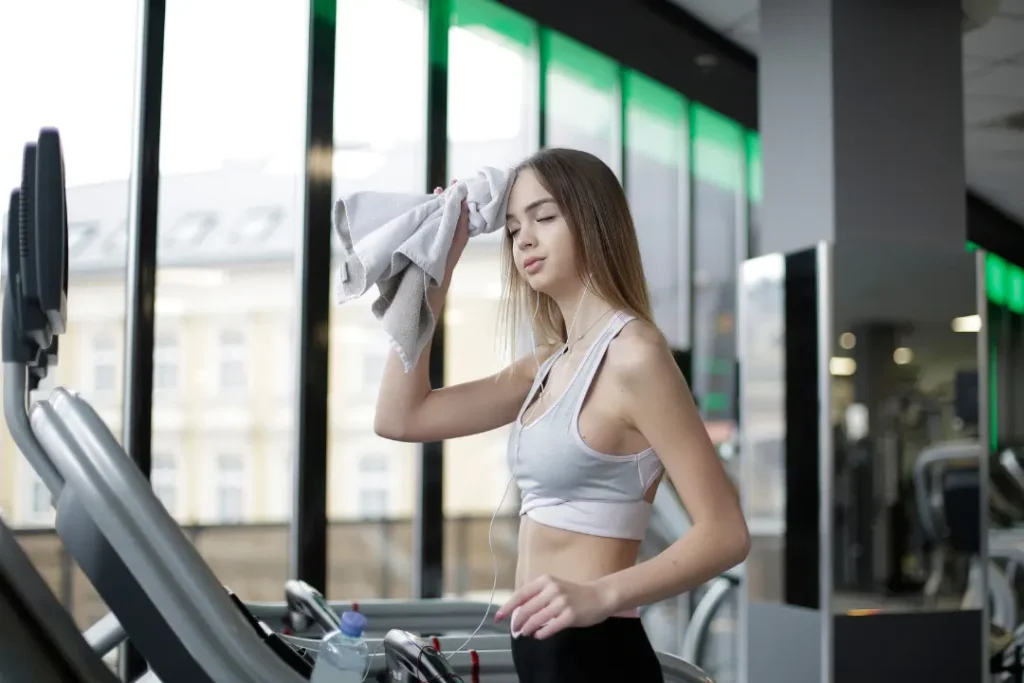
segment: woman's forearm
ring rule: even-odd
[[[604,577],[594,582],[610,614],[658,602],[692,590],[744,560],[750,546],[745,524],[740,531],[734,525],[714,524],[693,525],[687,533],[658,555],[634,566]]]

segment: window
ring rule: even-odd
[[[516,163],[538,149],[539,100],[537,23],[492,0],[456,0],[452,5],[452,19],[449,36],[449,154],[451,178],[478,171],[481,164]],[[445,384],[450,385],[482,378],[500,370],[509,360],[499,324],[501,284],[501,245],[477,238],[470,241],[455,272],[447,300]],[[454,517],[470,515],[490,516],[500,500],[508,474],[507,466],[486,454],[505,451],[507,430],[497,430],[445,442],[445,516]],[[488,98],[478,99],[482,68],[489,70],[488,86],[501,90]],[[495,98],[504,104],[496,110],[486,100]],[[446,565],[446,571],[453,572],[460,560]],[[519,354],[529,353],[528,346],[518,345]],[[556,131],[567,113],[562,109]],[[501,576],[513,576],[503,565]],[[505,503],[516,494],[511,489]],[[504,235],[494,233],[496,243]],[[490,485],[501,479],[502,487]],[[451,577],[446,584],[457,585]]]
[[[177,334],[170,332],[160,332],[155,336],[154,353],[154,390],[160,392],[172,392],[179,389],[179,376],[180,356],[179,339]]]
[[[426,189],[426,91],[427,57],[425,0],[338,0],[331,22],[336,28],[333,183],[337,195],[359,191],[422,192]],[[365,513],[372,516],[407,516],[411,513],[414,467],[392,467],[387,484],[387,500],[381,493],[360,495],[360,483],[349,478],[357,471],[360,453],[386,453],[398,463],[403,458],[411,462],[418,446],[391,442],[373,435],[371,414],[373,405],[363,387],[376,389],[385,352],[367,350],[359,336],[337,344],[339,330],[373,330],[378,340],[381,328],[369,310],[373,292],[357,302],[331,307],[330,417],[329,488],[329,512],[333,517]],[[331,582],[328,593],[341,594],[357,591],[367,598],[384,597],[389,582],[382,580],[374,585],[348,582],[353,555],[348,544],[330,543],[328,549]],[[390,542],[379,545],[360,559],[376,578],[387,559],[411,555],[411,537],[407,534],[395,534]],[[354,102],[373,102],[375,106],[353,106]],[[391,585],[404,580],[393,574]],[[332,244],[338,245],[332,229]],[[333,528],[332,535],[342,530]]]
[[[160,429],[188,435],[172,449],[154,438],[153,450],[176,455],[178,518],[244,522],[229,529],[214,529],[197,537],[196,546],[222,584],[246,583],[245,598],[270,601],[278,598],[287,570],[278,560],[287,555],[288,532],[278,499],[264,494],[269,481],[287,487],[272,457],[293,440],[292,421],[278,418],[292,407],[275,397],[270,378],[280,372],[293,376],[294,362],[281,369],[272,339],[276,322],[295,309],[295,252],[302,220],[284,220],[302,215],[305,162],[306,95],[311,4],[280,0],[263,0],[256,11],[244,0],[219,0],[213,3],[179,2],[166,4],[161,130],[156,331],[170,333],[154,345],[154,383],[172,389],[159,397],[181,409],[156,411]],[[252,527],[244,523],[272,518],[282,524]],[[250,392],[259,388],[259,400],[249,400]]]
[[[219,374],[219,385],[222,390],[233,391],[245,390],[247,386],[247,346],[244,332],[238,329],[228,329],[221,331],[219,338],[220,359]]]
[[[553,31],[546,31],[541,35],[547,44],[548,63],[546,67],[546,123],[547,145],[575,148],[589,152],[601,159],[619,175],[619,142],[620,110],[618,66],[613,61],[584,45]]]
[[[624,78],[625,118],[625,160],[627,184],[626,191],[636,227],[640,249],[656,322],[674,348],[689,348],[689,230],[688,211],[685,205],[687,176],[686,171],[686,102],[679,94],[660,84],[635,72],[627,71]]]
[[[94,222],[77,222],[68,224],[68,248],[70,258],[78,255],[93,242],[99,231],[99,226]]]
[[[745,143],[743,129],[736,123],[703,106],[695,104],[691,106],[690,124],[693,183],[693,264],[693,390],[706,423],[720,427],[715,433],[729,434],[733,429],[737,414],[735,403],[736,361],[735,318],[736,283],[740,254],[742,215],[745,201],[742,195]]]
[[[231,241],[238,244],[251,246],[266,239],[283,221],[283,211],[278,208],[257,208],[247,212],[231,233]]]
[[[52,495],[45,485],[38,477],[33,474],[31,490],[31,514],[34,520],[43,519],[50,515],[52,507]]]
[[[0,98],[5,104],[0,119],[0,186],[4,193],[0,213],[7,212],[9,191],[20,184],[23,145],[37,137],[41,125],[58,129],[65,156],[66,210],[69,227],[69,333],[60,339],[60,358],[41,386],[40,397],[58,380],[80,392],[119,433],[120,378],[124,360],[120,350],[125,308],[125,253],[104,255],[101,247],[109,229],[127,220],[136,98],[135,70],[139,3],[134,0],[116,0],[105,4],[102,16],[94,6],[72,0],[44,2],[0,2]],[[14,475],[18,467],[29,465],[9,440],[0,449],[0,494],[12,530],[26,524],[52,528],[53,514],[49,493],[35,476]],[[75,581],[68,611],[82,630],[110,611],[88,583],[67,574],[55,551],[61,544],[49,532],[24,548],[54,587]],[[41,51],[38,27],[45,27],[48,47]],[[29,94],[15,99],[14,93]]]
[[[119,361],[116,350],[116,344],[112,335],[103,334],[94,338],[92,344],[92,358],[93,362],[92,385],[94,391],[98,394],[110,394],[116,391],[117,373]]]
[[[167,510],[172,516],[178,514],[177,505],[177,494],[178,490],[177,481],[178,473],[176,460],[170,453],[154,453],[152,457],[151,470],[151,484],[155,494]]]
[[[220,523],[236,523],[242,521],[244,513],[245,495],[245,463],[241,456],[233,454],[220,454],[217,459],[216,517]]]
[[[374,453],[361,456],[359,460],[358,483],[358,515],[363,518],[385,518],[390,511],[390,469],[387,455]]]
[[[517,163],[539,149],[539,54],[538,25],[532,20],[492,0],[454,0],[449,37],[449,178],[476,172],[482,164]],[[510,361],[499,323],[501,285],[501,232],[470,241],[455,273],[446,304],[446,346],[445,385],[475,380],[497,372]],[[444,514],[449,519],[476,517],[485,525],[502,498],[509,473],[503,458],[489,456],[506,451],[508,429],[502,428],[445,442],[444,474]],[[611,150],[612,135],[580,136],[572,117],[581,106],[551,92],[564,86],[548,62],[548,109],[546,125],[549,143]],[[491,589],[491,564],[488,556],[485,580],[471,550],[445,561],[447,596]],[[508,580],[515,575],[513,556],[498,549],[499,591],[509,587]],[[495,526],[495,548],[501,548],[506,537],[500,519]],[[512,484],[503,505],[513,505],[518,498]],[[529,353],[529,337],[516,346],[520,355]],[[477,98],[482,83],[498,92]],[[467,528],[478,528],[476,520],[466,519]],[[504,103],[496,109],[486,101],[490,99]]]
[[[217,226],[218,220],[216,215],[208,212],[191,212],[179,219],[164,236],[163,246],[174,248],[197,246],[202,243]]]
[[[384,336],[377,333],[370,333],[361,345],[362,353],[362,360],[360,373],[362,379],[360,386],[364,396],[376,397],[391,348],[389,341]]]
[[[477,172],[482,166],[515,165],[537,149],[538,97],[536,23],[491,0],[452,0],[449,39],[449,87],[448,128],[450,176],[456,178]],[[494,101],[503,102],[501,107],[491,106]]]
[[[101,248],[103,257],[107,259],[113,259],[124,260],[126,254],[127,226],[126,222],[121,222],[104,240]]]

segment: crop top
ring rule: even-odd
[[[585,442],[579,432],[579,417],[585,399],[610,343],[633,317],[622,312],[616,312],[580,362],[563,394],[528,425],[523,423],[524,412],[531,405],[554,363],[566,350],[565,345],[541,365],[531,389],[511,430],[508,449],[509,467],[521,493],[520,514],[547,526],[596,536],[642,540],[651,517],[652,505],[643,497],[664,469],[652,447],[636,454],[612,455],[596,451]]]

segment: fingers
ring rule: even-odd
[[[551,636],[571,626],[573,621],[573,613],[569,610],[565,610],[559,615],[540,628],[534,635],[534,639],[542,640]]]
[[[556,597],[545,606],[527,619],[524,624],[519,627],[519,631],[522,635],[529,636],[533,634],[560,615],[565,611],[566,605],[564,599],[560,597]],[[522,610],[517,614],[521,615],[524,611]]]
[[[546,585],[545,577],[540,577],[527,583],[515,592],[502,606],[495,614],[495,621],[501,621],[519,607],[537,595]]]
[[[433,194],[438,195],[442,194],[444,192],[444,188],[443,188],[439,186],[434,188],[433,193]],[[453,186],[458,182],[456,178],[456,180],[452,180],[450,186]]]

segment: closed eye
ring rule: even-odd
[[[539,217],[537,220],[542,223],[550,222],[556,218],[556,216],[548,216],[546,217]]]

